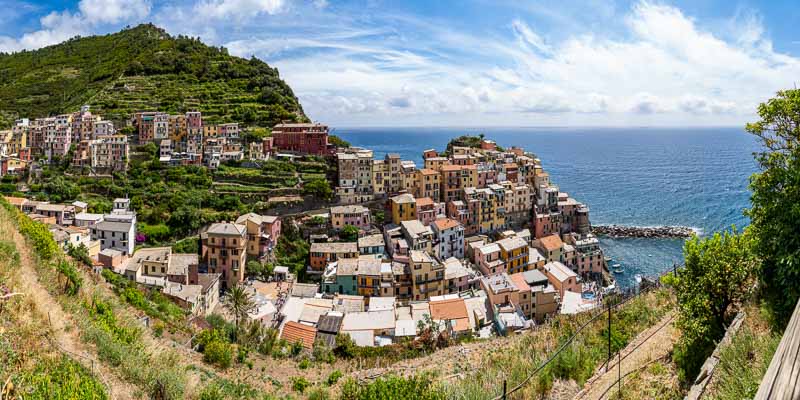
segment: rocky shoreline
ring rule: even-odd
[[[683,226],[671,226],[643,227],[614,225],[597,225],[592,227],[593,234],[614,237],[658,238],[686,238],[691,236],[696,233],[692,228]]]

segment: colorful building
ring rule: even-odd
[[[417,219],[416,208],[416,199],[410,194],[401,194],[391,198],[389,202],[391,217],[391,222],[398,225],[404,221],[415,220]]]
[[[369,209],[360,205],[347,205],[345,206],[335,206],[330,209],[330,215],[332,227],[337,230],[343,229],[344,227],[349,225],[364,230],[369,229],[371,225],[371,215]]]
[[[202,249],[203,259],[207,266],[210,273],[221,273],[221,283],[224,290],[244,281],[247,252],[247,229],[245,225],[229,222],[213,223],[202,236]]]
[[[328,155],[328,126],[316,123],[291,123],[289,124],[279,124],[272,128],[272,134],[275,147],[280,151],[284,151],[303,154]]]

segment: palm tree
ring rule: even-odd
[[[240,322],[247,319],[249,313],[255,310],[257,307],[252,294],[243,286],[238,284],[233,286],[223,300],[223,304],[226,308],[234,317],[236,327],[238,333]]]

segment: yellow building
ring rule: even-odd
[[[412,295],[414,301],[427,300],[432,296],[439,296],[445,294],[444,289],[444,280],[445,266],[423,251],[412,250],[410,256],[412,283]]]
[[[11,154],[10,149],[10,143],[12,139],[13,134],[11,130],[4,131],[0,131],[0,155],[6,155]]]
[[[487,233],[505,229],[504,189],[498,185],[490,185],[490,188],[477,189],[473,187],[468,187],[463,190],[464,200],[467,204],[470,211],[474,216],[475,223],[478,227],[479,233]]]
[[[357,287],[358,295],[367,297],[376,296],[380,296],[381,283],[382,279],[381,274],[381,260],[372,256],[360,256],[357,260],[357,271],[356,269]]]
[[[500,240],[496,242],[500,248],[500,258],[505,264],[506,271],[510,274],[526,271],[532,268],[529,262],[529,247],[525,240],[515,236]]]
[[[19,154],[20,150],[28,147],[28,132],[29,128],[26,124],[12,127],[12,135],[11,139],[9,143],[9,154]]]
[[[460,175],[461,179],[461,188],[472,187],[478,187],[478,174],[477,165],[465,165],[461,167]]]
[[[390,199],[391,219],[392,223],[399,225],[402,221],[417,220],[416,209],[416,199],[410,194],[401,194]]]
[[[439,157],[435,157],[425,158],[424,163],[424,168],[433,170],[439,172],[444,165],[450,165],[449,159],[445,157]]]
[[[441,197],[440,182],[441,175],[438,172],[430,169],[417,170],[416,187],[414,191],[415,197],[420,198],[428,197],[438,202]]]
[[[372,184],[373,186],[372,191],[375,196],[384,196],[387,192],[387,187],[390,186],[390,174],[388,169],[388,165],[385,160],[373,160],[372,173]]]

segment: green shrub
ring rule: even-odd
[[[78,292],[82,284],[82,279],[80,276],[73,263],[66,260],[61,260],[56,263],[56,269],[64,279],[64,283],[63,292],[69,295],[76,295]]]
[[[307,400],[328,400],[330,397],[329,393],[325,388],[319,387],[314,387],[308,394]]]
[[[38,364],[35,370],[31,373],[22,375],[22,381],[18,384],[26,393],[20,398],[33,399],[107,399],[108,395],[105,391],[105,387],[82,366],[66,357],[62,357],[55,363],[47,362]]]
[[[404,399],[435,400],[445,399],[445,394],[441,389],[434,385],[433,381],[426,375],[419,375],[408,378],[392,376],[377,379],[367,384],[358,384],[352,379],[348,379],[343,386],[340,398],[344,400],[381,400]]]
[[[338,370],[334,370],[328,377],[326,381],[328,385],[332,386],[336,384],[341,377],[343,376],[342,372]]]
[[[228,343],[218,340],[214,340],[204,346],[203,355],[204,353],[204,361],[218,366],[225,369],[231,366],[233,355],[233,346]]]
[[[303,370],[307,369],[310,365],[310,360],[306,358],[303,358],[298,364],[298,368],[302,370]]]
[[[303,377],[293,377],[291,378],[292,386],[293,390],[300,393],[303,393],[310,384],[310,382]]]

